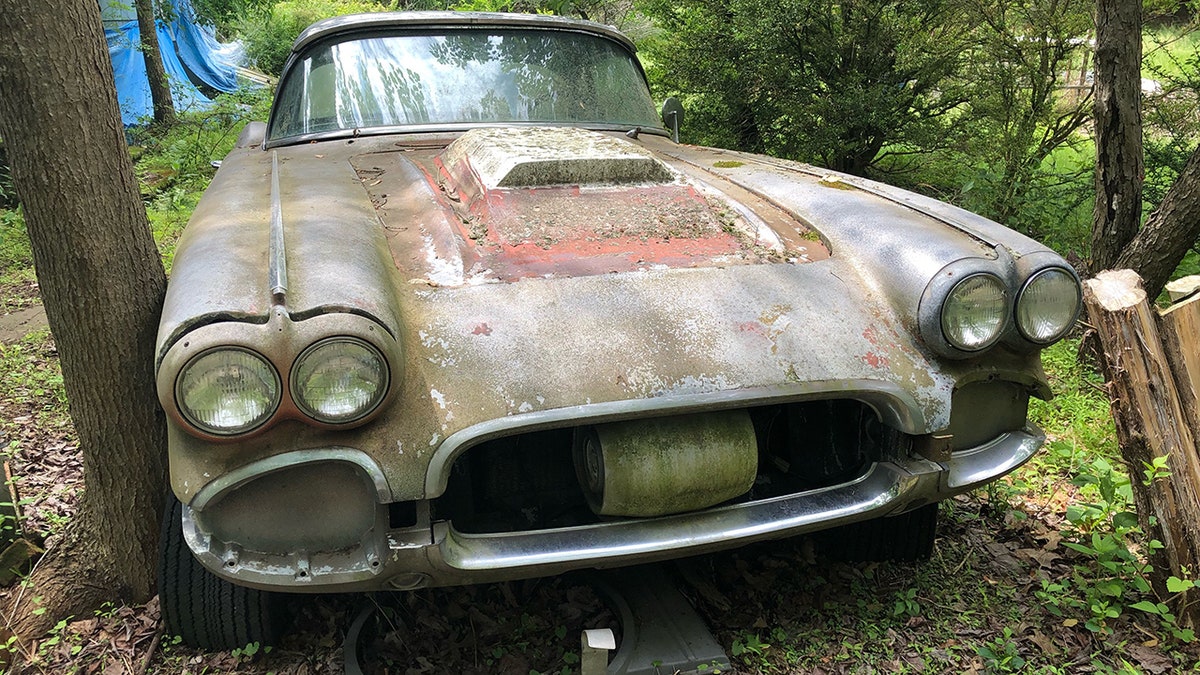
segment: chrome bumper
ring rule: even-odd
[[[918,457],[873,464],[861,477],[847,483],[786,496],[677,515],[526,532],[476,535],[458,532],[447,522],[388,532],[371,530],[371,540],[352,550],[327,553],[299,552],[290,556],[262,555],[247,551],[233,551],[197,528],[191,509],[184,507],[184,534],[196,557],[211,571],[238,584],[270,590],[335,592],[444,586],[549,575],[582,568],[620,566],[715,551],[767,539],[780,538],[899,513],[958,494],[1001,477],[1026,462],[1043,443],[1043,432],[1031,425],[1020,431],[1006,433],[982,446],[955,453],[949,461],[935,462]]]

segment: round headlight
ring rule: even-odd
[[[234,435],[247,432],[263,424],[276,410],[280,401],[281,388],[278,374],[268,361],[258,354],[245,349],[231,347],[209,350],[191,359],[182,369],[176,383],[176,400],[183,415],[188,422],[205,432],[217,435]]]
[[[349,338],[333,338],[316,343],[307,349],[297,360],[292,373],[292,392],[296,403],[303,412],[318,421],[331,424],[352,422],[366,416],[379,405],[387,391],[389,376],[386,361],[376,348],[360,340]]]
[[[989,274],[974,274],[958,282],[950,291],[941,309],[941,326],[946,340],[956,348],[966,351],[979,351],[993,344],[1001,336],[1008,311],[1008,290],[1000,279]]]
[[[1016,305],[1016,321],[1019,330],[1026,339],[1039,344],[1047,344],[1057,341],[1071,329],[1081,306],[1080,287],[1072,274],[1062,268],[1049,268],[1040,271],[1029,279],[1019,294]]]

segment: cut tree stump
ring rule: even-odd
[[[28,572],[28,563],[44,552],[39,546],[24,537],[19,498],[9,463],[3,462],[4,489],[0,494],[0,587],[6,587],[14,581],[22,574]]]
[[[1183,301],[1173,305],[1160,313],[1159,326],[1164,350],[1173,375],[1180,403],[1193,440],[1200,438],[1200,369],[1200,295],[1192,295]],[[1200,277],[1191,277],[1199,282]]]
[[[1183,300],[1200,291],[1200,275],[1191,275],[1170,282],[1165,285],[1164,289],[1167,293],[1170,300],[1173,303]]]
[[[24,538],[19,538],[4,548],[0,555],[0,587],[7,587],[19,578],[28,573],[30,563],[44,552],[42,548]]]
[[[1200,570],[1200,463],[1159,334],[1157,318],[1146,297],[1139,277],[1131,270],[1105,271],[1084,283],[1084,298],[1088,313],[1103,346],[1105,372],[1122,457],[1128,469],[1140,522],[1147,535],[1163,543],[1163,550],[1149,553],[1154,570],[1151,581],[1160,598],[1167,598],[1166,579],[1170,576],[1193,578]],[[1200,608],[1193,597],[1179,598],[1175,606],[1192,626],[1200,623]],[[1144,471],[1157,458],[1165,457],[1170,476],[1147,485]]]
[[[0,493],[0,549],[20,538],[22,534],[20,504],[9,463],[5,460],[3,467],[4,488]]]

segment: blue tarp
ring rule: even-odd
[[[232,49],[217,42],[211,30],[195,23],[193,12],[187,0],[173,0],[175,19],[169,23],[160,21],[156,24],[158,41],[165,70],[171,87],[173,101],[177,111],[208,107],[212,102],[200,87],[212,92],[232,92],[237,88],[236,65],[236,46]],[[137,124],[154,114],[143,54],[140,48],[140,34],[136,20],[120,21],[106,20],[105,32],[113,67],[118,99],[124,125],[129,126]]]

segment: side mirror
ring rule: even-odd
[[[670,130],[672,139],[675,143],[679,141],[679,130],[683,120],[684,112],[682,104],[678,98],[674,97],[668,97],[663,104],[661,115],[666,128]]]
[[[253,121],[246,124],[241,131],[235,143],[235,147],[242,148],[261,146],[265,140],[267,128],[266,123],[259,121]]]

